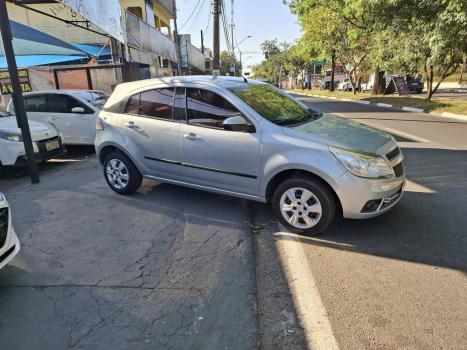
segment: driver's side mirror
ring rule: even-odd
[[[254,125],[250,124],[243,116],[239,115],[235,116],[234,116],[226,118],[223,123],[223,128],[228,131],[245,132],[252,133],[256,131]]]
[[[84,113],[85,111],[85,109],[81,107],[73,107],[71,110],[72,113]]]

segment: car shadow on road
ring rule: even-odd
[[[406,192],[400,203],[388,213],[372,219],[364,220],[338,220],[327,232],[316,238],[300,237],[302,243],[322,246],[342,250],[441,267],[467,272],[467,151],[460,151],[433,149],[403,149],[406,160],[407,177],[411,181],[423,186],[418,192]]]

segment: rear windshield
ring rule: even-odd
[[[279,125],[291,125],[306,122],[317,118],[317,115],[310,110],[280,92],[275,88],[270,85],[264,84],[247,84],[235,87],[228,89],[231,91],[261,115],[273,123]]]

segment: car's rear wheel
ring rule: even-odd
[[[143,178],[141,174],[133,163],[125,154],[118,152],[113,152],[107,156],[104,162],[104,176],[108,185],[109,185],[111,189],[120,194],[128,195],[136,192],[141,185]]]
[[[272,204],[274,213],[279,222],[286,228],[292,232],[305,235],[315,235],[324,232],[332,223],[335,217],[337,205],[334,197],[330,190],[321,182],[310,177],[292,177],[282,182],[275,190],[272,200]]]

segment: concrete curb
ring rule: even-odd
[[[382,103],[371,103],[370,101],[362,100],[355,100],[344,98],[339,98],[335,97],[325,96],[310,94],[306,94],[295,92],[287,91],[287,92],[302,96],[319,98],[343,101],[356,103],[366,105],[370,105],[402,111],[408,112],[429,114],[434,116],[462,120],[467,122],[467,115],[464,115],[446,112],[431,112],[416,108],[410,107],[396,107],[390,104]]]

